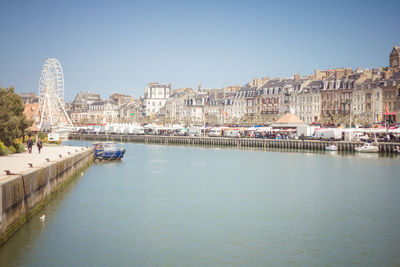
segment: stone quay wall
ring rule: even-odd
[[[111,134],[71,134],[70,139],[81,140],[106,141],[129,142],[165,144],[205,145],[217,146],[238,147],[278,148],[285,149],[323,150],[329,145],[334,144],[337,146],[339,151],[346,151],[350,152],[354,151],[354,148],[362,145],[362,142],[331,141],[309,140],[280,140],[270,139],[248,138],[209,137],[175,136],[142,135]],[[379,149],[381,153],[394,153],[396,146],[400,146],[400,143],[385,143],[379,143]]]
[[[82,148],[82,150],[73,155],[62,157],[54,161],[48,162],[39,168],[31,168],[17,174],[9,173],[6,178],[2,178],[0,182],[0,209],[1,213],[0,222],[0,245],[4,244],[9,237],[15,232],[36,213],[42,209],[47,202],[51,200],[54,195],[62,189],[93,162],[93,150],[90,148]]]

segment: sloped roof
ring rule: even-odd
[[[238,91],[243,91],[254,90],[257,88],[252,86],[251,87],[250,83],[248,83],[246,84],[239,89]]]
[[[39,107],[39,103],[32,103],[30,104],[25,104],[24,107],[24,114],[25,114],[27,119],[30,120],[32,120],[36,112]]]
[[[272,79],[274,80],[270,80],[261,87],[261,89],[269,88],[282,87],[289,85],[291,85],[295,82],[294,81],[293,79]]]
[[[392,51],[391,54],[395,52],[396,51],[399,55],[400,51],[400,45],[399,47],[395,46],[394,46]]]
[[[37,125],[34,124],[27,129],[33,132],[39,132],[40,130]]]
[[[284,115],[275,122],[275,124],[303,124],[305,123],[301,120],[295,115],[291,113],[288,113]]]
[[[100,96],[99,93],[89,92],[79,92],[76,96],[73,102],[74,103],[83,102],[81,101],[92,102],[98,101],[100,100]]]

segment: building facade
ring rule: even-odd
[[[396,69],[400,68],[400,47],[394,46],[391,53],[390,52],[389,59],[389,64],[390,68]]]
[[[165,104],[171,93],[171,84],[166,85],[160,84],[157,82],[153,82],[148,84],[148,86],[145,91],[143,102],[143,115],[145,116],[156,117],[158,112]]]

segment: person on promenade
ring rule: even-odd
[[[39,153],[40,154],[42,147],[42,141],[39,139],[38,138],[37,145]]]
[[[30,135],[29,138],[27,142],[27,147],[30,154],[32,151],[33,143],[33,141]]]

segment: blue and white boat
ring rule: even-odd
[[[118,160],[122,159],[124,155],[126,150],[122,148],[117,148],[115,142],[96,142],[98,143],[93,143],[94,152],[94,156],[95,160]]]

